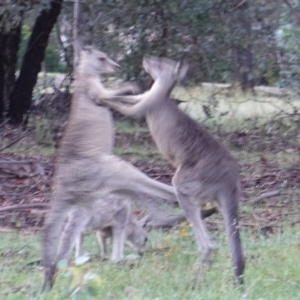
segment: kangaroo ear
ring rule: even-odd
[[[185,63],[184,62],[185,55],[183,55],[180,60],[180,61],[177,62],[173,70],[173,75],[177,77],[177,81],[180,81],[184,79],[188,71],[189,67],[189,65]]]
[[[86,51],[87,53],[91,53],[94,48],[95,50],[95,48],[92,44],[87,42],[84,36],[80,35],[82,36],[78,36],[75,42],[76,44],[77,49],[80,51]]]
[[[173,71],[173,75],[177,76],[177,80],[180,81],[182,81],[186,76],[190,67],[188,64],[184,64],[182,60],[178,62],[177,62],[175,66]]]
[[[179,76],[178,76],[180,81],[184,79],[188,73],[188,71],[190,67],[191,66],[187,64],[183,64],[185,65],[182,65],[179,72]]]
[[[148,55],[143,57],[143,67],[146,72],[151,76],[153,80],[156,80],[158,77],[160,73],[160,58]]]
[[[150,214],[147,214],[147,215],[143,217],[143,218],[138,221],[138,224],[142,227],[146,227],[148,222],[152,221],[151,220]]]
[[[174,76],[178,75],[181,67],[182,62],[180,61],[178,62],[177,62],[175,66],[173,71],[173,75],[176,75]]]

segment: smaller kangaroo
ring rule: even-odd
[[[146,228],[149,217],[149,215],[147,215],[140,220],[139,221],[134,214],[130,213],[127,225],[125,227],[125,243],[138,253],[139,255],[143,255],[145,251],[145,245],[147,241],[147,232]],[[98,222],[100,221],[98,216],[93,216],[93,219],[96,219],[96,223],[93,223],[94,220],[91,220],[92,225],[96,225],[96,227],[90,227],[90,223],[86,226],[85,232],[82,232],[76,242],[75,255],[77,257],[82,256],[84,253],[83,249],[84,233],[88,232],[93,230],[94,232],[96,229],[96,237],[100,246],[101,254],[101,259],[107,259],[107,247],[106,240],[109,238],[113,238],[113,231],[114,229],[113,225],[105,228]],[[115,259],[111,258],[112,261],[118,261],[122,259],[122,257]]]
[[[141,255],[145,252],[145,245],[147,238],[147,231],[145,227],[150,217],[146,216],[139,221],[131,212],[130,199],[111,194],[94,203],[91,210],[83,207],[77,207],[71,211],[67,222],[65,226],[64,237],[59,248],[58,260],[65,258],[66,254],[69,256],[75,245],[76,246],[75,255],[77,257],[83,255],[83,250],[84,232],[96,231],[96,234],[101,251],[101,255],[104,259],[107,253],[106,248],[106,239],[112,237],[112,251],[111,260],[117,262],[123,260],[124,246],[124,241]],[[81,227],[85,229],[80,231]]]
[[[185,77],[189,70],[189,66],[164,58],[150,56],[143,59],[143,67],[155,81],[151,89],[140,95],[130,96],[117,96],[107,100],[107,106],[127,115],[140,117],[145,116],[152,136],[159,150],[172,164],[177,169],[172,181],[178,201],[187,219],[192,223],[196,239],[203,252],[203,260],[207,261],[210,257],[214,247],[208,235],[204,224],[200,216],[200,205],[214,199],[220,207],[224,218],[228,241],[230,245],[235,277],[238,283],[243,283],[243,278],[245,263],[239,229],[238,201],[240,188],[239,171],[239,165],[233,156],[207,131],[197,122],[191,118],[178,108],[176,103],[170,97],[170,93],[177,82]],[[137,104],[127,105],[116,103],[116,101],[125,101]]]

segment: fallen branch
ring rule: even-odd
[[[13,141],[2,148],[1,147],[0,151],[2,151],[10,147],[19,141],[26,136],[27,132],[26,132],[19,137],[14,140]]]
[[[29,204],[24,204],[8,206],[6,207],[0,208],[0,213],[4,212],[20,210],[24,209],[35,208],[42,208],[46,209],[50,208],[50,204],[46,203],[31,203]]]
[[[241,2],[231,9],[227,10],[230,12],[231,12],[237,9],[245,3],[246,3],[247,0],[242,0]]]
[[[280,195],[280,191],[279,190],[276,190],[268,192],[262,194],[255,199],[254,202],[255,203],[256,203],[262,200],[262,199],[269,198],[271,197]]]
[[[251,222],[240,221],[239,224],[239,226],[246,227],[259,227],[259,223]],[[214,220],[214,219],[212,220],[207,220],[206,222],[210,224],[223,225],[224,225],[224,222],[219,220]]]
[[[9,159],[11,160],[2,159],[2,161],[0,158],[0,164],[20,164],[35,163],[33,164],[37,163],[41,164],[43,162],[36,160],[35,160],[31,158],[30,159],[22,160]]]
[[[289,92],[286,89],[282,88],[273,87],[265,86],[255,86],[254,89],[255,92],[259,92],[267,94],[274,96],[279,96],[279,97],[283,96],[288,95]]]

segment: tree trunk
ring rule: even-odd
[[[9,100],[12,91],[15,83],[15,76],[17,65],[17,56],[21,35],[21,28],[22,24],[20,23],[18,26],[12,29],[7,33],[1,33],[0,36],[0,122],[4,120],[6,110]]]
[[[248,7],[247,1],[241,6],[239,7],[235,13],[236,18],[232,20],[234,24],[231,26],[239,26],[239,40],[233,44],[233,52],[236,75],[237,78],[240,82],[243,90],[253,90],[255,82],[253,71],[254,63],[253,65],[252,43],[251,19],[249,15],[246,11]]]
[[[31,36],[28,43],[27,50],[24,56],[19,76],[17,80],[10,98],[8,116],[11,122],[17,125],[22,123],[24,116],[30,110],[33,89],[37,81],[38,74],[41,69],[41,63],[43,62],[48,41],[52,29],[56,22],[62,7],[63,0],[56,0],[52,1],[49,9],[42,10],[35,22]]]
[[[80,11],[80,5],[79,0],[75,0],[74,2],[73,13],[73,33],[72,31],[73,37],[73,70],[76,70],[77,62],[78,64],[79,54],[79,49],[78,30],[78,22]]]
[[[253,59],[252,55],[251,50],[242,46],[238,45],[234,48],[235,60],[236,58],[237,71],[236,69],[237,76],[242,88],[242,90],[253,90],[255,83],[255,81],[253,75]]]
[[[5,60],[3,51],[6,39],[6,35],[2,33],[0,35],[0,124],[3,120],[5,107],[5,99],[4,92],[5,82],[4,78],[5,70],[4,72],[5,66]]]

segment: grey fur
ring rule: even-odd
[[[238,201],[240,188],[239,171],[239,165],[234,157],[206,130],[197,122],[193,120],[178,108],[176,103],[170,97],[171,91],[175,84],[185,76],[190,66],[180,64],[165,58],[145,57],[142,65],[155,81],[151,89],[142,95],[114,97],[106,101],[108,106],[126,115],[141,117],[145,116],[152,136],[161,153],[177,168],[172,181],[175,188],[179,203],[187,219],[192,223],[196,239],[203,252],[203,260],[207,261],[210,257],[214,247],[210,240],[200,215],[200,205],[212,200],[216,201],[220,207],[224,217],[228,240],[230,245],[235,277],[242,284],[245,265],[239,230]],[[126,101],[137,104],[123,105],[117,101]]]
[[[65,255],[69,256],[72,249],[76,246],[75,255],[77,257],[83,255],[83,250],[84,234],[92,231],[96,231],[96,236],[100,246],[102,258],[106,258],[107,253],[106,248],[106,238],[112,238],[113,246],[111,260],[117,262],[123,259],[124,242],[131,246],[135,250],[142,255],[145,250],[145,245],[147,238],[147,231],[145,226],[150,217],[146,216],[139,221],[136,216],[131,213],[130,200],[123,197],[119,197],[115,195],[109,195],[104,198],[94,203],[92,211],[87,210],[83,207],[76,207],[70,214],[64,233],[66,237],[63,240],[58,256],[58,260],[62,259]],[[72,236],[72,232],[78,228],[78,223],[84,224],[84,231],[81,231],[77,236],[76,242],[68,239],[68,236]]]
[[[63,243],[64,236],[62,230],[67,216],[70,210],[77,206],[83,207],[92,214],[93,203],[98,200],[103,199],[109,194],[113,193],[127,197],[142,197],[142,192],[177,204],[174,188],[151,179],[131,165],[112,154],[114,139],[114,131],[111,113],[108,108],[101,106],[103,103],[102,99],[114,96],[136,91],[135,85],[127,84],[116,90],[108,90],[102,85],[99,73],[115,73],[120,67],[104,53],[92,48],[86,48],[80,55],[70,113],[67,125],[56,157],[51,207],[45,222],[42,250],[42,260],[44,268],[44,279],[43,290],[50,289],[53,285],[59,245]],[[77,226],[68,237],[71,245],[75,239],[85,226],[84,222],[79,222]],[[67,254],[60,254],[62,258],[67,258]],[[132,101],[124,99],[125,102]]]

